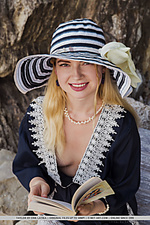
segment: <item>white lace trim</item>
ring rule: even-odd
[[[128,214],[128,215],[133,216],[134,214],[132,209],[128,203],[126,203]],[[129,220],[129,222],[133,225],[139,225],[139,222],[135,220],[136,221],[133,221]]]
[[[32,132],[32,136],[35,141],[31,144],[33,145],[37,147],[38,147],[38,149],[33,151],[37,154],[38,157],[42,159],[40,163],[40,164],[44,163],[47,169],[48,175],[52,177],[55,181],[56,182],[61,185],[60,177],[58,173],[57,166],[56,157],[54,153],[45,146],[44,139],[44,120],[42,104],[43,102],[43,96],[40,96],[31,103],[30,105],[33,109],[34,110],[27,113],[32,117],[33,117],[33,120],[29,120],[30,124],[35,126],[30,129]]]
[[[74,183],[82,184],[91,177],[96,176],[100,176],[97,171],[100,171],[99,166],[103,166],[102,161],[105,157],[105,152],[109,151],[110,146],[110,142],[113,141],[111,134],[115,134],[117,132],[112,128],[118,126],[116,120],[123,117],[122,112],[126,112],[121,106],[115,105],[105,105],[101,113],[97,124],[89,143],[87,147],[84,155],[81,161],[77,171],[73,179]],[[38,150],[35,150],[35,152],[39,158],[43,160],[39,163],[45,163],[49,176],[51,176],[53,180],[61,186],[61,181],[58,172],[56,158],[55,154],[50,150],[46,148],[43,137],[44,125],[43,109],[42,108],[43,97],[41,96],[34,100],[30,105],[32,108],[34,110],[27,113],[34,118],[30,121],[31,125],[35,126],[30,129],[32,132],[32,136],[35,141],[31,144],[38,147]]]
[[[103,166],[102,161],[105,157],[104,153],[108,151],[109,151],[110,145],[111,147],[110,142],[113,141],[111,134],[115,134],[115,130],[112,128],[118,126],[116,119],[120,118],[123,116],[119,113],[125,111],[119,106],[115,106],[105,105],[101,113],[97,124],[90,141],[88,146],[82,159],[73,181],[76,183],[82,184],[83,183],[91,177],[98,176],[99,176],[98,172],[101,172],[99,166]]]

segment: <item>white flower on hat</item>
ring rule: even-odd
[[[130,48],[125,46],[125,45],[119,42],[110,42],[99,49],[99,51],[102,57],[113,63],[118,67],[122,69],[124,72],[128,74],[128,75],[131,79],[131,85],[136,88],[137,87],[137,83],[140,83],[141,81],[141,80],[138,76],[135,71],[135,66],[133,62],[131,57]]]

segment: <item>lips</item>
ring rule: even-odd
[[[75,91],[81,91],[85,89],[88,85],[88,82],[84,83],[71,83],[73,84],[69,83],[69,84],[71,88]]]

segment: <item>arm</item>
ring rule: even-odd
[[[117,134],[108,154],[105,161],[104,170],[102,175],[102,179],[106,179],[116,194],[111,196],[106,197],[110,207],[110,214],[114,214],[117,215],[121,214],[126,203],[132,201],[134,198],[135,194],[139,187],[140,179],[140,140],[136,125],[133,117],[128,111],[124,118],[120,122],[119,126],[116,130]]]

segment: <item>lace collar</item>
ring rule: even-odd
[[[73,179],[74,183],[82,184],[91,177],[100,176],[98,172],[101,172],[98,166],[103,166],[102,162],[105,157],[104,153],[109,151],[110,146],[110,142],[113,141],[112,134],[116,133],[113,128],[118,126],[116,120],[124,116],[121,113],[126,111],[121,106],[115,105],[105,105],[101,113],[98,121],[84,154],[77,171]],[[32,133],[32,136],[34,140],[33,145],[38,147],[38,149],[34,151],[41,160],[40,164],[44,163],[47,169],[48,174],[57,183],[61,186],[61,182],[57,166],[56,155],[51,150],[47,149],[45,145],[43,136],[44,128],[44,121],[42,105],[43,100],[43,96],[40,96],[31,103],[30,105],[33,110],[27,113],[34,119],[28,121],[34,126],[30,129]]]

